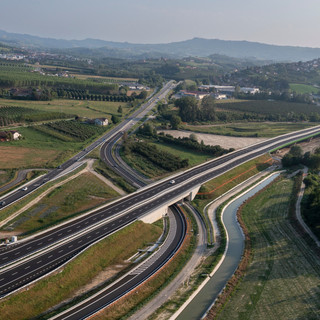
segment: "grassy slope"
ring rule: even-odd
[[[129,226],[110,236],[87,250],[71,262],[59,273],[48,277],[39,281],[27,291],[15,294],[0,302],[0,307],[1,319],[13,320],[26,319],[30,319],[36,316],[68,298],[72,297],[75,292],[97,276],[102,271],[108,267],[120,264],[125,264],[125,260],[149,243],[156,240],[162,232],[161,228],[140,222],[136,222]]]
[[[314,86],[303,84],[297,84],[291,83],[290,85],[290,89],[294,91],[299,94],[302,94],[315,93],[319,91],[319,89],[314,87]]]
[[[61,219],[65,219],[76,214],[90,209],[107,202],[116,197],[117,193],[112,189],[104,184],[103,182],[93,175],[89,173],[85,173],[57,188],[52,191],[40,201],[11,222],[2,229],[7,230],[14,230],[20,233],[29,233],[35,230],[49,226],[56,223]]]
[[[213,199],[221,195],[229,190],[252,176],[265,169],[270,165],[270,162],[266,163],[266,161],[270,160],[270,155],[264,155],[262,156],[247,162],[208,182],[201,187],[199,193],[204,195]]]
[[[299,238],[287,220],[288,208],[293,185],[292,181],[284,179],[274,184],[246,205],[243,210],[243,219],[249,230],[252,241],[253,251],[253,259],[244,278],[218,318],[224,319],[318,319],[320,306],[320,262],[307,247],[305,242]]]

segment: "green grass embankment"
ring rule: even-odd
[[[122,264],[122,273],[130,267],[130,264],[125,261],[139,250],[137,249],[145,247],[148,243],[155,241],[160,235],[162,231],[159,227],[140,222],[136,222],[110,236],[91,247],[65,266],[60,273],[51,275],[44,279],[40,280],[30,287],[28,291],[20,292],[12,295],[5,299],[0,301],[0,306],[1,318],[9,320],[30,319],[38,316],[51,308],[67,299],[71,299],[81,288],[90,282],[95,280],[98,275],[103,271],[117,269]],[[42,320],[46,316],[41,316]]]
[[[288,215],[291,202],[297,199],[291,196],[295,190],[293,180],[279,179],[252,198],[242,207],[241,214],[243,221],[247,228],[251,239],[252,251],[252,258],[243,278],[232,294],[230,299],[218,316],[219,319],[317,319],[320,307],[320,274],[319,259],[311,250],[307,250],[308,246],[304,240],[293,229],[288,219]],[[217,318],[212,313],[207,319]]]

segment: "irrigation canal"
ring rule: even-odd
[[[237,199],[231,202],[225,209],[223,215],[223,221],[227,231],[229,239],[228,247],[223,262],[213,275],[211,274],[211,278],[202,289],[180,314],[177,318],[179,320],[188,320],[201,319],[205,314],[226,284],[235,271],[241,259],[244,248],[244,236],[236,218],[236,214],[238,209],[242,203],[273,181],[279,174],[274,174],[263,181],[255,187]]]

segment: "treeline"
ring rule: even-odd
[[[56,112],[50,112],[21,107],[9,106],[0,106],[0,126],[6,126],[17,123],[30,122],[37,122],[41,121],[50,120],[73,117],[72,115]]]
[[[130,96],[122,95],[116,94],[118,95],[108,95],[90,94],[88,90],[64,89],[59,89],[55,91],[58,98],[63,98],[79,100],[97,101],[101,101],[122,102],[131,102],[135,100],[135,96]]]
[[[319,193],[320,187],[320,176],[316,173],[310,173],[304,180],[306,185],[306,189],[305,196],[302,202],[302,211],[304,219],[315,235],[316,235],[319,240],[320,238],[320,191]]]
[[[242,113],[243,118],[247,120],[270,121],[310,121],[315,122],[320,120],[320,114],[319,107],[310,104],[278,101],[265,101],[259,100],[257,101],[250,101],[223,103],[217,103],[215,107],[228,111],[237,111]],[[228,114],[228,117],[232,117],[232,114]],[[239,115],[235,115],[236,118]]]
[[[301,147],[297,145],[295,145],[291,147],[289,152],[282,158],[282,164],[284,167],[288,167],[296,165],[303,164],[310,168],[311,169],[320,169],[320,148],[317,148],[314,153],[308,152],[307,151],[304,155],[301,148]]]
[[[188,167],[189,163],[188,159],[182,159],[178,156],[176,156],[168,152],[163,151],[158,149],[155,145],[152,145],[148,143],[134,142],[126,140],[124,147],[125,153],[129,153],[133,152],[145,158],[157,166],[167,171],[172,172],[178,170],[182,168]]]
[[[200,104],[194,97],[183,97],[175,101],[175,106],[179,108],[179,115],[182,121],[186,122],[205,121],[214,121],[217,119],[215,111],[215,102],[214,98],[210,96],[207,96],[202,99]]]
[[[87,90],[95,94],[105,94],[107,95],[118,94],[119,90],[119,86],[114,83],[100,83],[92,81],[61,77],[54,76],[42,75],[38,73],[32,72],[28,69],[18,68],[12,67],[5,67],[0,65],[0,88],[12,88],[41,87],[45,88],[58,89],[63,88],[70,89]]]
[[[225,149],[218,145],[213,146],[204,144],[202,140],[200,144],[199,142],[190,138],[185,137],[181,138],[174,138],[173,136],[169,135],[165,135],[161,133],[157,136],[159,141],[169,144],[182,146],[190,150],[192,150],[217,157],[227,153],[235,150],[233,148],[227,149]]]

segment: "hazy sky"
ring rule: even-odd
[[[0,29],[10,32],[25,33],[41,36],[68,39],[77,39],[92,38],[116,41],[125,41],[137,43],[161,43],[185,40],[195,37],[214,38],[228,40],[245,40],[284,45],[292,45],[320,47],[320,0],[0,0]]]

